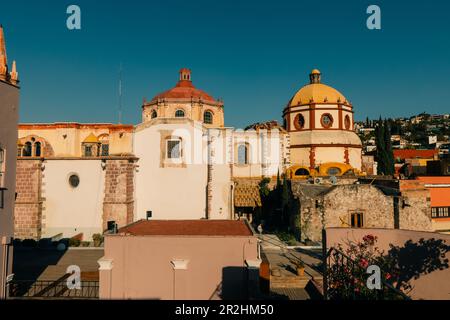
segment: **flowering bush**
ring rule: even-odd
[[[396,291],[388,287],[386,283],[396,288],[398,275],[395,270],[391,270],[392,262],[389,257],[385,257],[383,252],[376,247],[377,237],[369,234],[363,237],[362,241],[357,243],[350,242],[346,244],[345,250],[341,245],[337,245],[337,250],[333,250],[329,259],[331,259],[328,275],[329,290],[330,296],[335,299],[366,299],[370,300],[387,299],[397,299],[401,297]],[[367,279],[371,275],[367,273],[367,268],[371,265],[376,265],[380,267],[382,280],[381,290],[369,289],[367,285]],[[396,289],[407,289],[404,285]],[[384,270],[390,270],[386,273]]]

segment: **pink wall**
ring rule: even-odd
[[[208,236],[136,236],[110,235],[105,237],[105,255],[102,259],[112,259],[112,271],[100,270],[100,299],[127,299],[210,299],[213,294],[224,278],[224,290],[235,289],[237,294],[244,292],[244,286],[246,264],[245,260],[257,260],[257,238],[253,236],[230,237]],[[187,270],[175,270],[171,262],[175,259],[187,260]]]
[[[383,229],[365,229],[337,228],[329,228],[327,231],[327,249],[338,244],[343,244],[349,241],[360,242],[365,235],[369,234],[379,237],[376,246],[387,253],[390,244],[401,247],[410,239],[416,244],[420,239],[441,239],[446,241],[447,246],[450,246],[450,235],[428,232],[411,231],[407,230]],[[410,282],[413,287],[412,291],[407,295],[414,299],[441,299],[450,300],[450,268],[434,271],[428,274],[421,274],[419,278]],[[446,255],[446,259],[450,259],[450,250]]]

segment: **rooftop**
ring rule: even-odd
[[[159,236],[252,236],[253,232],[245,221],[219,220],[141,220],[119,229],[118,233],[124,233],[136,236],[158,235]]]

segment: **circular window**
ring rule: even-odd
[[[76,188],[79,186],[80,180],[78,175],[74,174],[70,175],[69,179],[69,183],[71,187]]]
[[[346,114],[344,122],[345,126],[346,129],[349,130],[351,126],[351,121],[349,116],[347,115]]]
[[[304,128],[305,122],[304,116],[301,114],[297,114],[295,118],[294,119],[294,125],[297,130],[300,130]]]
[[[321,118],[321,123],[324,128],[330,128],[332,126],[333,122],[333,117],[328,113],[324,114],[323,114]]]

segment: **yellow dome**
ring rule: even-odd
[[[310,84],[303,87],[297,92],[289,102],[289,106],[295,106],[299,104],[320,103],[344,103],[349,104],[344,95],[335,89],[327,85],[321,83],[321,72],[317,69],[313,69],[309,75],[310,79]]]
[[[299,104],[307,104],[311,102],[320,103],[347,103],[345,96],[335,89],[327,85],[319,83],[313,83],[303,87],[294,95],[289,104],[291,106],[295,106]]]

